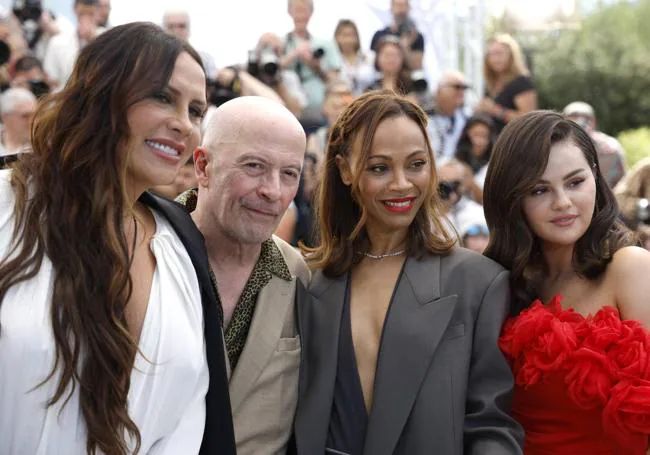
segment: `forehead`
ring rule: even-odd
[[[550,180],[564,177],[568,173],[580,168],[589,169],[589,165],[583,151],[571,140],[564,140],[553,145],[550,150],[547,165],[545,171],[542,176],[543,179]]]
[[[222,148],[219,154],[222,161],[233,162],[248,158],[256,158],[280,167],[289,166],[302,166],[305,149],[305,139],[300,133],[281,124],[271,124],[262,120],[254,127],[244,124],[238,133],[229,138]]]
[[[180,23],[187,24],[189,21],[189,17],[187,14],[179,13],[170,13],[164,16],[164,23],[167,24],[176,24]]]
[[[204,101],[206,97],[205,92],[205,86],[206,84],[204,71],[197,61],[187,52],[181,52],[178,56],[168,85],[172,88],[187,96],[192,99]]]
[[[426,142],[424,135],[419,126],[415,121],[406,116],[402,115],[400,116],[386,119],[380,122],[374,135],[370,151],[370,156],[377,154],[387,155],[391,156],[403,152],[411,153],[417,150],[427,151]],[[361,134],[359,134],[359,140],[361,140]]]

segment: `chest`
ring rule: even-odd
[[[593,281],[580,278],[577,278],[566,282],[554,283],[548,282],[542,295],[543,302],[547,302],[551,300],[553,296],[558,295],[562,296],[562,307],[566,309],[571,308],[584,316],[597,313],[602,308],[608,306],[616,307],[616,302],[615,295],[610,291],[610,287],[605,279],[601,279]]]

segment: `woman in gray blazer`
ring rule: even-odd
[[[458,247],[448,233],[441,215],[433,155],[426,133],[426,114],[413,103],[388,91],[366,93],[350,105],[332,128],[316,207],[321,244],[305,252],[315,273],[308,296],[299,314],[303,353],[295,429],[296,446],[299,454],[481,454],[521,454],[522,428],[508,415],[513,381],[510,370],[496,343],[509,304],[507,272],[493,261]]]

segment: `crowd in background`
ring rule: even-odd
[[[329,127],[354,98],[369,90],[386,89],[405,95],[424,109],[429,118],[428,131],[439,173],[439,191],[445,201],[449,222],[465,246],[480,252],[487,246],[488,232],[482,208],[482,190],[492,148],[505,125],[515,118],[538,107],[534,81],[518,43],[509,35],[498,35],[487,41],[484,62],[485,94],[475,106],[467,106],[465,92],[471,88],[462,72],[449,67],[433,87],[426,80],[422,66],[425,49],[423,37],[411,16],[409,0],[385,0],[392,16],[391,22],[373,35],[369,49],[364,49],[354,20],[341,19],[330,36],[313,36],[308,28],[314,7],[313,0],[288,0],[286,7],[294,25],[283,37],[260,30],[259,41],[246,58],[229,66],[216,66],[214,57],[199,50],[208,79],[209,102],[216,107],[237,96],[255,95],[273,99],[285,105],[300,121],[309,136],[300,190],[276,234],[294,244],[314,245],[312,199],[325,153]],[[59,90],[70,76],[79,50],[110,26],[110,0],[73,0],[77,23],[72,25],[61,15],[43,8],[40,0],[16,0],[12,11],[0,12],[0,85],[3,91],[0,97],[0,164],[8,163],[19,153],[29,147],[30,120],[42,95]],[[630,172],[626,167],[624,151],[616,139],[597,129],[596,114],[590,105],[577,101],[566,106],[562,112],[588,131],[596,145],[603,174],[619,198],[624,220],[639,233],[646,246],[650,244],[648,199],[650,195],[649,162],[643,161]],[[187,11],[176,9],[166,11],[162,18],[150,18],[165,30],[183,40],[191,41],[191,21]],[[172,198],[195,184],[191,161],[171,185],[157,190]]]

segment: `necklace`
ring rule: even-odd
[[[399,250],[387,253],[376,255],[366,252],[362,252],[360,251],[356,253],[375,260],[380,260],[389,257],[393,257],[398,256],[404,254],[406,250],[404,249],[400,249],[402,250]]]

